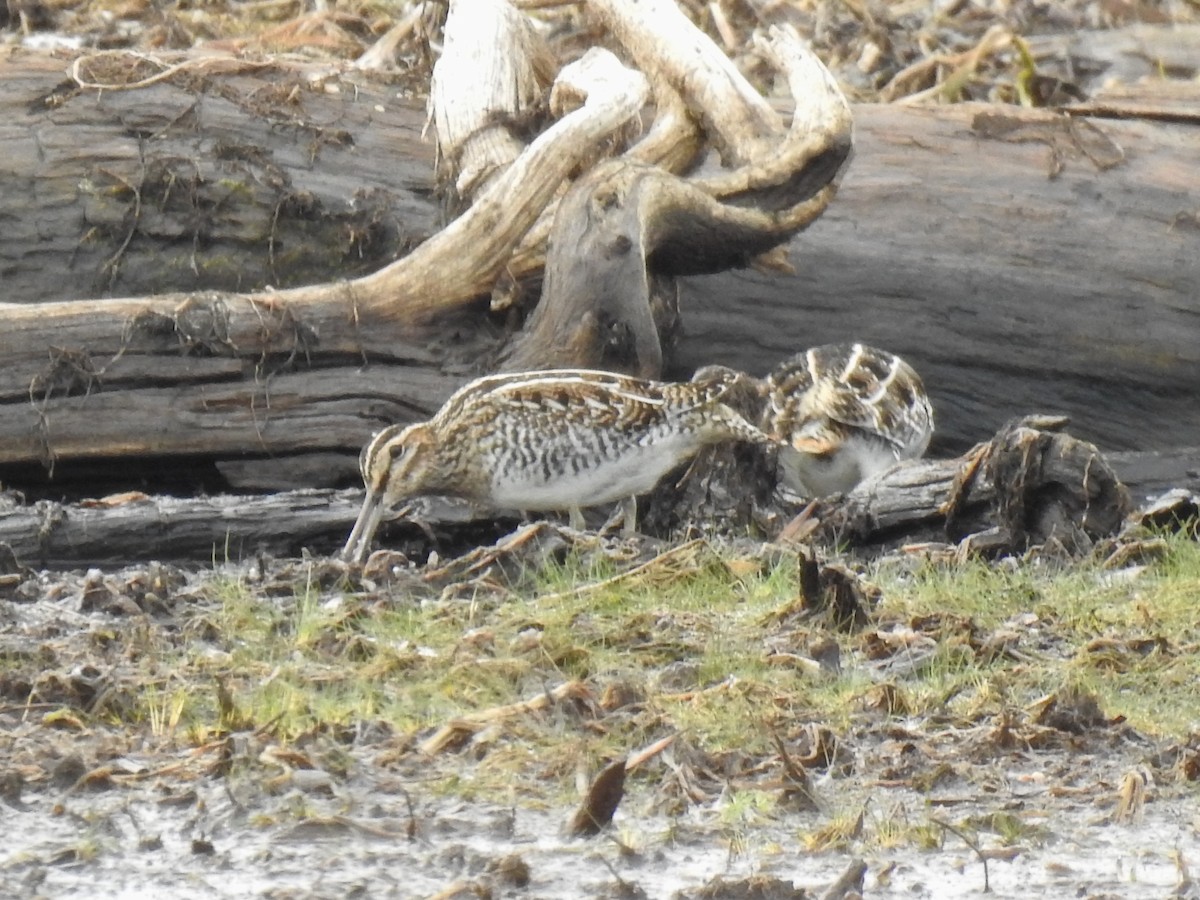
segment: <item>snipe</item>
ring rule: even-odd
[[[582,527],[581,508],[622,501],[626,534],[636,526],[636,497],[650,490],[666,473],[708,445],[730,440],[767,442],[766,435],[720,401],[733,377],[722,374],[687,383],[663,383],[592,370],[552,370],[481,377],[460,389],[427,422],[385,428],[366,445],[359,462],[368,493],[342,554],[347,560],[363,560],[381,520],[403,501],[423,495],[454,496],[486,508],[532,511],[569,510],[574,527]]]
[[[898,461],[920,457],[928,447],[933,431],[932,409],[920,377],[907,362],[890,353],[858,343],[822,345],[792,357],[772,371],[765,382],[767,401],[761,425],[764,431],[780,442],[779,479],[791,490],[808,498],[846,491],[894,466]]]

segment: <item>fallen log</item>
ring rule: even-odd
[[[908,542],[935,527],[935,539],[970,542],[996,553],[1018,552],[1050,542],[1072,556],[1087,551],[1097,540],[1116,534],[1132,507],[1129,491],[1096,447],[1060,431],[1065,421],[1048,417],[1029,417],[1009,423],[988,442],[977,446],[951,468],[952,479],[945,481],[946,466],[927,461],[899,466],[886,480],[862,485],[846,497],[820,502],[815,513],[827,538],[836,543],[873,544],[898,537]]]
[[[5,303],[27,303],[192,290],[240,290],[288,287],[369,274],[409,251],[439,228],[440,210],[433,196],[431,147],[422,139],[423,107],[385,84],[307,66],[216,57],[187,57],[189,68],[135,90],[122,90],[118,80],[146,75],[150,64],[124,53],[81,59],[80,69],[62,57],[17,50],[0,59],[3,167],[0,171],[0,208],[4,209],[5,240],[0,249]],[[85,90],[69,76],[73,70],[81,77],[115,82],[109,90]]]
[[[911,542],[975,543],[991,553],[1013,552],[1053,539],[1075,553],[1118,528],[1129,509],[1176,486],[1200,496],[1200,472],[1193,467],[1180,483],[1178,464],[1169,461],[1164,471],[1161,453],[1121,454],[1107,461],[1091,446],[1060,432],[1046,432],[1018,422],[961,458],[913,461],[842,498],[828,498],[815,504],[807,534],[825,542],[869,553]],[[205,563],[246,560],[259,553],[283,556],[333,553],[342,546],[361,506],[362,490],[301,490],[261,496],[235,495],[181,498],[134,493],[72,503],[43,500],[30,503],[11,491],[0,498],[0,573],[19,573],[31,567],[72,567],[154,560]],[[802,506],[773,494],[772,483],[760,483],[765,470],[738,460],[736,477],[720,467],[733,459],[725,456],[716,467],[709,460],[688,471],[680,487],[669,476],[645,505],[642,528],[661,536],[707,522],[719,531],[733,521],[754,522],[763,535],[778,537]],[[517,520],[516,513],[476,522],[465,522],[461,507],[429,505],[418,524],[398,520],[381,530],[381,545],[398,548],[420,562],[435,548],[441,557],[500,538]],[[1001,473],[1003,492],[996,489],[996,472]],[[698,518],[680,520],[680,509]]]
[[[1005,111],[999,123],[990,107],[858,107],[857,155],[837,201],[790,248],[801,278],[747,271],[687,280],[681,297],[682,336],[663,331],[668,375],[684,377],[697,365],[718,362],[759,373],[799,347],[854,336],[908,356],[925,376],[938,416],[937,450],[962,450],[1010,417],[1036,408],[1071,414],[1077,433],[1108,448],[1163,449],[1200,444],[1192,400],[1200,384],[1200,321],[1189,292],[1200,279],[1200,230],[1194,228],[1195,190],[1186,161],[1200,155],[1200,131],[1192,120],[1087,119],[1082,131],[1042,112]],[[430,162],[430,149],[415,142],[420,112],[385,86],[338,73],[313,78],[287,66],[214,68],[195,81],[163,81],[134,92],[75,92],[62,86],[63,61],[16,53],[2,62],[20,127],[2,131],[19,162],[0,190],[18,223],[2,246],[7,301],[81,297],[110,282],[113,290],[261,287],[376,270],[431,230],[438,219],[429,175],[413,175]],[[168,298],[165,310],[140,318],[134,310],[104,337],[98,306],[41,305],[31,314],[0,308],[0,481],[50,495],[72,492],[71,478],[94,482],[93,459],[112,475],[102,488],[138,487],[145,461],[123,477],[110,461],[122,454],[205,460],[228,474],[207,489],[353,483],[358,447],[383,424],[425,417],[465,378],[498,361],[521,302],[489,315],[473,297],[520,284],[532,266],[466,285],[471,298],[432,321],[393,312],[361,317],[363,294],[346,285],[319,316],[263,298],[232,324],[202,296]],[[231,352],[272,335],[267,355]],[[366,183],[376,206],[347,202]],[[146,339],[152,354],[131,353],[130,338]],[[8,198],[40,202],[38,215]],[[315,467],[305,459],[314,452],[333,464]],[[387,146],[400,134],[399,159]]]
[[[933,402],[938,426],[932,450],[960,452],[1012,419],[1040,409],[1070,416],[1073,432],[1107,450],[1163,450],[1200,445],[1200,422],[1191,399],[1200,389],[1200,314],[1194,287],[1200,283],[1200,190],[1188,160],[1200,157],[1200,121],[1120,118],[1122,108],[1144,109],[1158,92],[1146,91],[1138,104],[1128,98],[1104,108],[1105,117],[1078,120],[1046,111],[1018,111],[976,104],[936,108],[856,107],[856,155],[835,202],[817,223],[789,245],[796,279],[745,271],[708,279],[688,279],[684,286],[687,332],[676,357],[679,372],[715,362],[760,375],[797,348],[853,338],[889,349],[907,358],[921,373]],[[1200,109],[1200,88],[1190,89],[1192,110]]]
[[[349,491],[286,491],[264,496],[225,495],[200,498],[178,498],[133,494],[71,504],[42,501],[26,505],[7,495],[0,507],[0,544],[10,547],[16,563],[23,567],[60,567],[121,564],[137,560],[186,561],[211,564],[249,559],[262,550],[297,556],[304,547],[331,549],[338,533],[344,538],[362,500]]]
[[[642,5],[639,17],[597,1],[596,9],[608,9],[631,55],[653,72],[656,96],[695,107],[699,94],[721,103],[706,132],[733,164],[731,168],[686,179],[647,161],[655,148],[683,168],[670,134],[653,133],[630,147],[630,157],[603,161],[574,183],[558,205],[569,174],[593,161],[598,148],[648,105],[651,84],[606,51],[593,50],[558,73],[549,101],[557,119],[513,160],[504,141],[480,143],[481,133],[505,129],[504,120],[478,121],[522,100],[500,95],[478,107],[470,91],[459,91],[468,118],[465,127],[442,126],[441,146],[461,164],[468,154],[452,140],[464,133],[482,153],[471,156],[470,209],[401,260],[353,281],[240,294],[218,291],[0,307],[6,328],[0,335],[1,406],[11,413],[0,436],[0,464],[41,460],[52,473],[58,460],[195,455],[235,459],[248,453],[272,459],[290,452],[357,449],[377,427],[405,417],[367,405],[375,428],[345,428],[343,395],[334,376],[309,381],[314,371],[389,361],[405,381],[423,382],[497,360],[518,369],[556,364],[625,369],[653,378],[662,375],[661,323],[652,293],[668,291],[674,277],[720,269],[776,246],[817,218],[835,194],[836,179],[850,152],[849,108],[823,65],[790,35],[780,31],[764,47],[798,97],[790,129],[764,100],[736,80],[728,62],[669,0]],[[483,47],[452,34],[435,72],[435,83],[458,82],[492,58],[534,59],[520,15],[503,4],[459,0],[448,23],[472,37],[471,7],[503,10]],[[532,272],[546,246],[544,289],[537,310],[522,331],[497,337],[476,302],[520,253]],[[130,196],[130,229],[143,217],[142,182],[120,177]],[[114,90],[158,81],[121,70]],[[552,219],[554,239],[540,248],[527,238]],[[335,390],[331,408],[300,392]],[[653,63],[674,40],[692,49]],[[233,428],[204,426],[214,415],[229,416]],[[204,58],[191,61],[209,76],[221,70]],[[666,127],[690,132],[687,120],[668,116]],[[387,384],[388,372],[369,372],[364,381]],[[449,392],[427,394],[426,413]],[[164,74],[192,73],[186,60]],[[139,143],[138,161],[144,175],[146,148]],[[438,122],[458,122],[443,108]],[[129,231],[116,256],[132,243]]]

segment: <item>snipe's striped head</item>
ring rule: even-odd
[[[440,476],[442,469],[437,443],[427,421],[405,426],[389,426],[378,433],[364,448],[360,456],[360,470],[367,490],[363,505],[342,553],[343,558],[353,561],[362,561],[375,533],[384,517],[407,499],[435,491],[442,480]]]

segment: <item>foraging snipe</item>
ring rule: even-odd
[[[767,404],[763,414],[762,429],[780,442],[780,478],[787,487],[807,498],[849,491],[861,482],[894,466],[898,461],[920,457],[928,446],[933,430],[932,410],[919,375],[905,361],[890,353],[857,343],[818,346],[795,356],[778,366],[766,379]]]
[[[459,389],[428,422],[385,428],[362,451],[361,468],[367,490],[363,506],[342,553],[349,560],[363,559],[381,519],[404,500],[424,495],[455,496],[489,508],[529,511],[570,510],[572,526],[582,527],[581,508],[622,500],[626,533],[635,528],[636,496],[651,490],[663,475],[708,445],[730,440],[768,442],[766,436],[721,401],[733,377],[719,374],[687,384],[663,383],[591,370],[550,370],[482,377]]]

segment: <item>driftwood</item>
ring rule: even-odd
[[[548,101],[555,120],[514,158],[514,141],[484,139],[524,115],[539,86],[537,56],[521,16],[498,0],[457,0],[434,83],[472,86],[438,93],[439,147],[463,176],[455,182],[469,209],[402,259],[352,281],[241,294],[219,291],[0,307],[0,395],[7,432],[0,435],[0,463],[56,463],[85,458],[196,456],[224,461],[252,454],[268,460],[256,475],[240,462],[224,469],[258,486],[287,454],[355,449],[381,424],[427,414],[471,368],[591,365],[662,375],[662,329],[674,319],[669,302],[674,277],[721,269],[776,246],[821,215],[850,151],[850,112],[827,70],[793,38],[781,31],[762,47],[797,95],[791,126],[743,82],[723,55],[667,0],[640,4],[636,14],[618,2],[592,2],[590,11],[649,77],[596,49],[558,73]],[[202,89],[186,110],[157,132],[137,126],[136,172],[124,174],[100,167],[108,192],[128,201],[124,238],[103,269],[119,269],[141,222],[174,193],[213,179],[194,176],[183,184],[157,154],[157,138],[204,112]],[[112,89],[171,80],[188,84],[259,67],[228,60],[192,59],[160,73],[120,68],[121,59],[76,60],[72,101],[92,102],[107,61]],[[498,338],[476,303],[502,276],[540,271],[552,221],[541,302],[523,330]],[[603,143],[616,143],[652,97],[665,113],[626,156],[596,166],[564,194],[569,174],[593,163]],[[717,111],[703,118],[704,138],[720,151],[729,167],[682,179],[669,170],[692,165],[679,146],[700,149],[695,126],[678,108],[699,109],[705,102]],[[283,251],[276,221],[292,196],[289,172],[267,167],[260,180],[288,187],[284,198],[275,197],[269,230],[255,222],[274,259]],[[476,104],[479,71],[524,71],[512,96],[499,92]],[[189,126],[192,156],[212,157],[207,137]],[[375,364],[356,391],[341,380],[369,361]],[[207,227],[183,235],[192,263]],[[262,159],[240,144],[238,172]],[[305,134],[314,160],[329,134]]]
[[[1133,505],[1127,488],[1094,446],[1057,430],[1066,422],[1046,417],[1031,417],[1008,424],[989,442],[976,447],[950,469],[951,479],[946,481],[947,466],[925,461],[903,466],[878,485],[865,484],[845,498],[823,503],[817,514],[827,535],[840,540],[876,542],[887,535],[899,535],[909,540],[922,528],[936,527],[939,539],[957,542],[965,539],[1001,552],[1018,551],[1052,542],[1071,555],[1087,551],[1096,540],[1116,534]]]
[[[1200,129],[1185,122],[1087,120],[1125,150],[1126,161],[1105,171],[1081,155],[1051,181],[1054,130],[984,138],[972,127],[984,108],[858,107],[857,154],[837,201],[790,247],[800,278],[749,270],[687,281],[681,294],[685,331],[668,350],[668,372],[682,377],[699,364],[719,362],[759,373],[800,346],[857,336],[910,356],[925,376],[938,413],[939,449],[963,449],[1013,415],[1046,408],[1072,415],[1076,432],[1108,448],[1166,449],[1200,444],[1193,399],[1200,386],[1200,327],[1190,293],[1200,281],[1200,232],[1193,223],[1198,200],[1187,161],[1200,155]],[[433,231],[439,215],[430,193],[431,149],[416,139],[424,112],[377,83],[274,67],[207,73],[210,86],[164,81],[139,91],[79,93],[49,111],[34,104],[62,83],[63,61],[18,54],[3,61],[7,101],[35,126],[7,133],[8,153],[22,177],[0,183],[15,222],[2,245],[6,300],[64,299],[162,285],[228,290],[373,271]],[[163,484],[181,454],[206,489],[348,484],[356,480],[356,448],[381,425],[426,415],[495,351],[507,312],[488,315],[473,303],[429,329],[378,321],[355,332],[350,314],[293,322],[268,306],[254,326],[278,331],[278,355],[249,361],[232,356],[201,302],[192,301],[197,314],[158,320],[160,354],[117,356],[121,341],[113,334],[105,352],[95,317],[64,328],[56,316],[84,312],[73,305],[43,307],[19,329],[11,307],[0,314],[0,481],[28,489],[47,482],[46,456],[59,459],[50,491],[69,490],[74,476],[90,491],[142,485],[117,468],[71,465],[74,459],[153,451],[164,460],[154,480]],[[267,100],[299,90],[299,100],[282,114]],[[1012,111],[1010,119],[1037,122],[1046,114]]]
[[[798,348],[830,340],[863,339],[901,352],[924,374],[939,416],[938,450],[962,450],[1012,416],[1041,408],[1071,414],[1076,433],[1109,448],[1178,448],[1200,444],[1194,397],[1200,386],[1200,325],[1192,296],[1200,277],[1199,203],[1189,162],[1200,154],[1200,131],[1186,104],[1140,120],[1153,103],[1096,99],[1077,116],[984,107],[856,109],[856,157],[836,203],[824,209],[849,146],[834,91],[801,111],[791,131],[737,81],[709,97],[618,3],[591,5],[598,22],[627,49],[638,70],[617,69],[606,59],[560,78],[548,110],[537,101],[554,73],[535,47],[493,64],[524,66],[501,116],[463,108],[456,132],[439,103],[439,145],[459,198],[487,227],[488,244],[458,222],[394,266],[387,265],[436,232],[442,214],[432,196],[432,150],[417,140],[424,108],[365,76],[216,58],[187,60],[170,76],[108,56],[84,59],[64,82],[65,61],[17,53],[1,62],[15,128],[0,133],[18,164],[0,188],[15,223],[1,248],[6,303],[0,309],[0,481],[41,495],[172,484],[217,490],[354,483],[358,448],[379,426],[424,417],[469,375],[498,366],[589,364],[681,377],[713,361],[759,373]],[[743,263],[811,222],[790,247],[800,278],[748,271],[685,280],[680,303],[673,277]],[[566,172],[593,165],[600,141],[629,146],[625,165],[601,164],[566,194]],[[733,168],[672,178],[693,166],[708,145]],[[1195,457],[1177,449],[1156,460],[1185,482]],[[659,113],[648,132],[637,133],[633,116],[649,89]],[[36,303],[165,289],[203,292],[116,300]],[[558,262],[543,252],[558,207],[566,209]],[[523,157],[524,137],[556,117],[559,131]],[[154,82],[129,92],[78,86],[137,77]],[[531,287],[545,264],[545,295],[521,329]],[[611,261],[603,270],[570,264],[581,246]],[[469,81],[487,47],[475,46],[457,78]],[[670,31],[672,10],[654,5],[656,28]],[[778,66],[799,82],[804,65],[785,57]],[[454,54],[439,84],[454,97]],[[604,227],[571,232],[600,209]]]
[[[849,542],[866,551],[917,541],[960,542],[986,553],[1021,552],[1031,545],[1050,542],[1076,554],[1117,530],[1132,507],[1178,483],[1162,478],[1151,453],[1122,457],[1113,468],[1092,446],[1063,433],[1033,427],[1044,422],[1017,421],[961,458],[911,462],[842,498],[823,499],[809,513],[812,527],[803,530],[809,538],[837,544]],[[12,494],[0,496],[0,549],[0,575],[27,567],[95,565],[157,559],[206,563],[243,560],[263,551],[269,554],[332,553],[342,545],[361,504],[361,491],[308,490],[253,496],[178,498],[129,494],[82,503],[25,502]],[[772,494],[771,483],[761,483],[762,469],[741,459],[736,472],[718,470],[717,479],[733,482],[714,489],[711,470],[688,470],[681,490],[684,504],[703,496],[701,514],[718,513],[719,521],[752,520],[769,536],[781,536],[801,507]],[[443,527],[434,513],[419,526],[399,521],[383,532],[382,545],[401,548],[419,561],[435,546],[442,556],[458,547],[494,540],[516,521],[515,515],[466,527],[456,517]],[[643,527],[655,533],[682,505],[669,480],[651,499]],[[1189,481],[1192,517],[1200,490],[1200,472]],[[755,496],[754,509],[741,503]]]
[[[213,563],[244,560],[260,551],[297,554],[305,547],[333,549],[336,542],[345,538],[361,504],[361,493],[324,491],[287,491],[264,496],[225,495],[205,498],[179,498],[135,494],[82,504],[60,504],[49,500],[27,505],[6,496],[0,505],[0,544],[8,544],[19,564],[31,566],[111,565],[138,560],[184,560]]]

